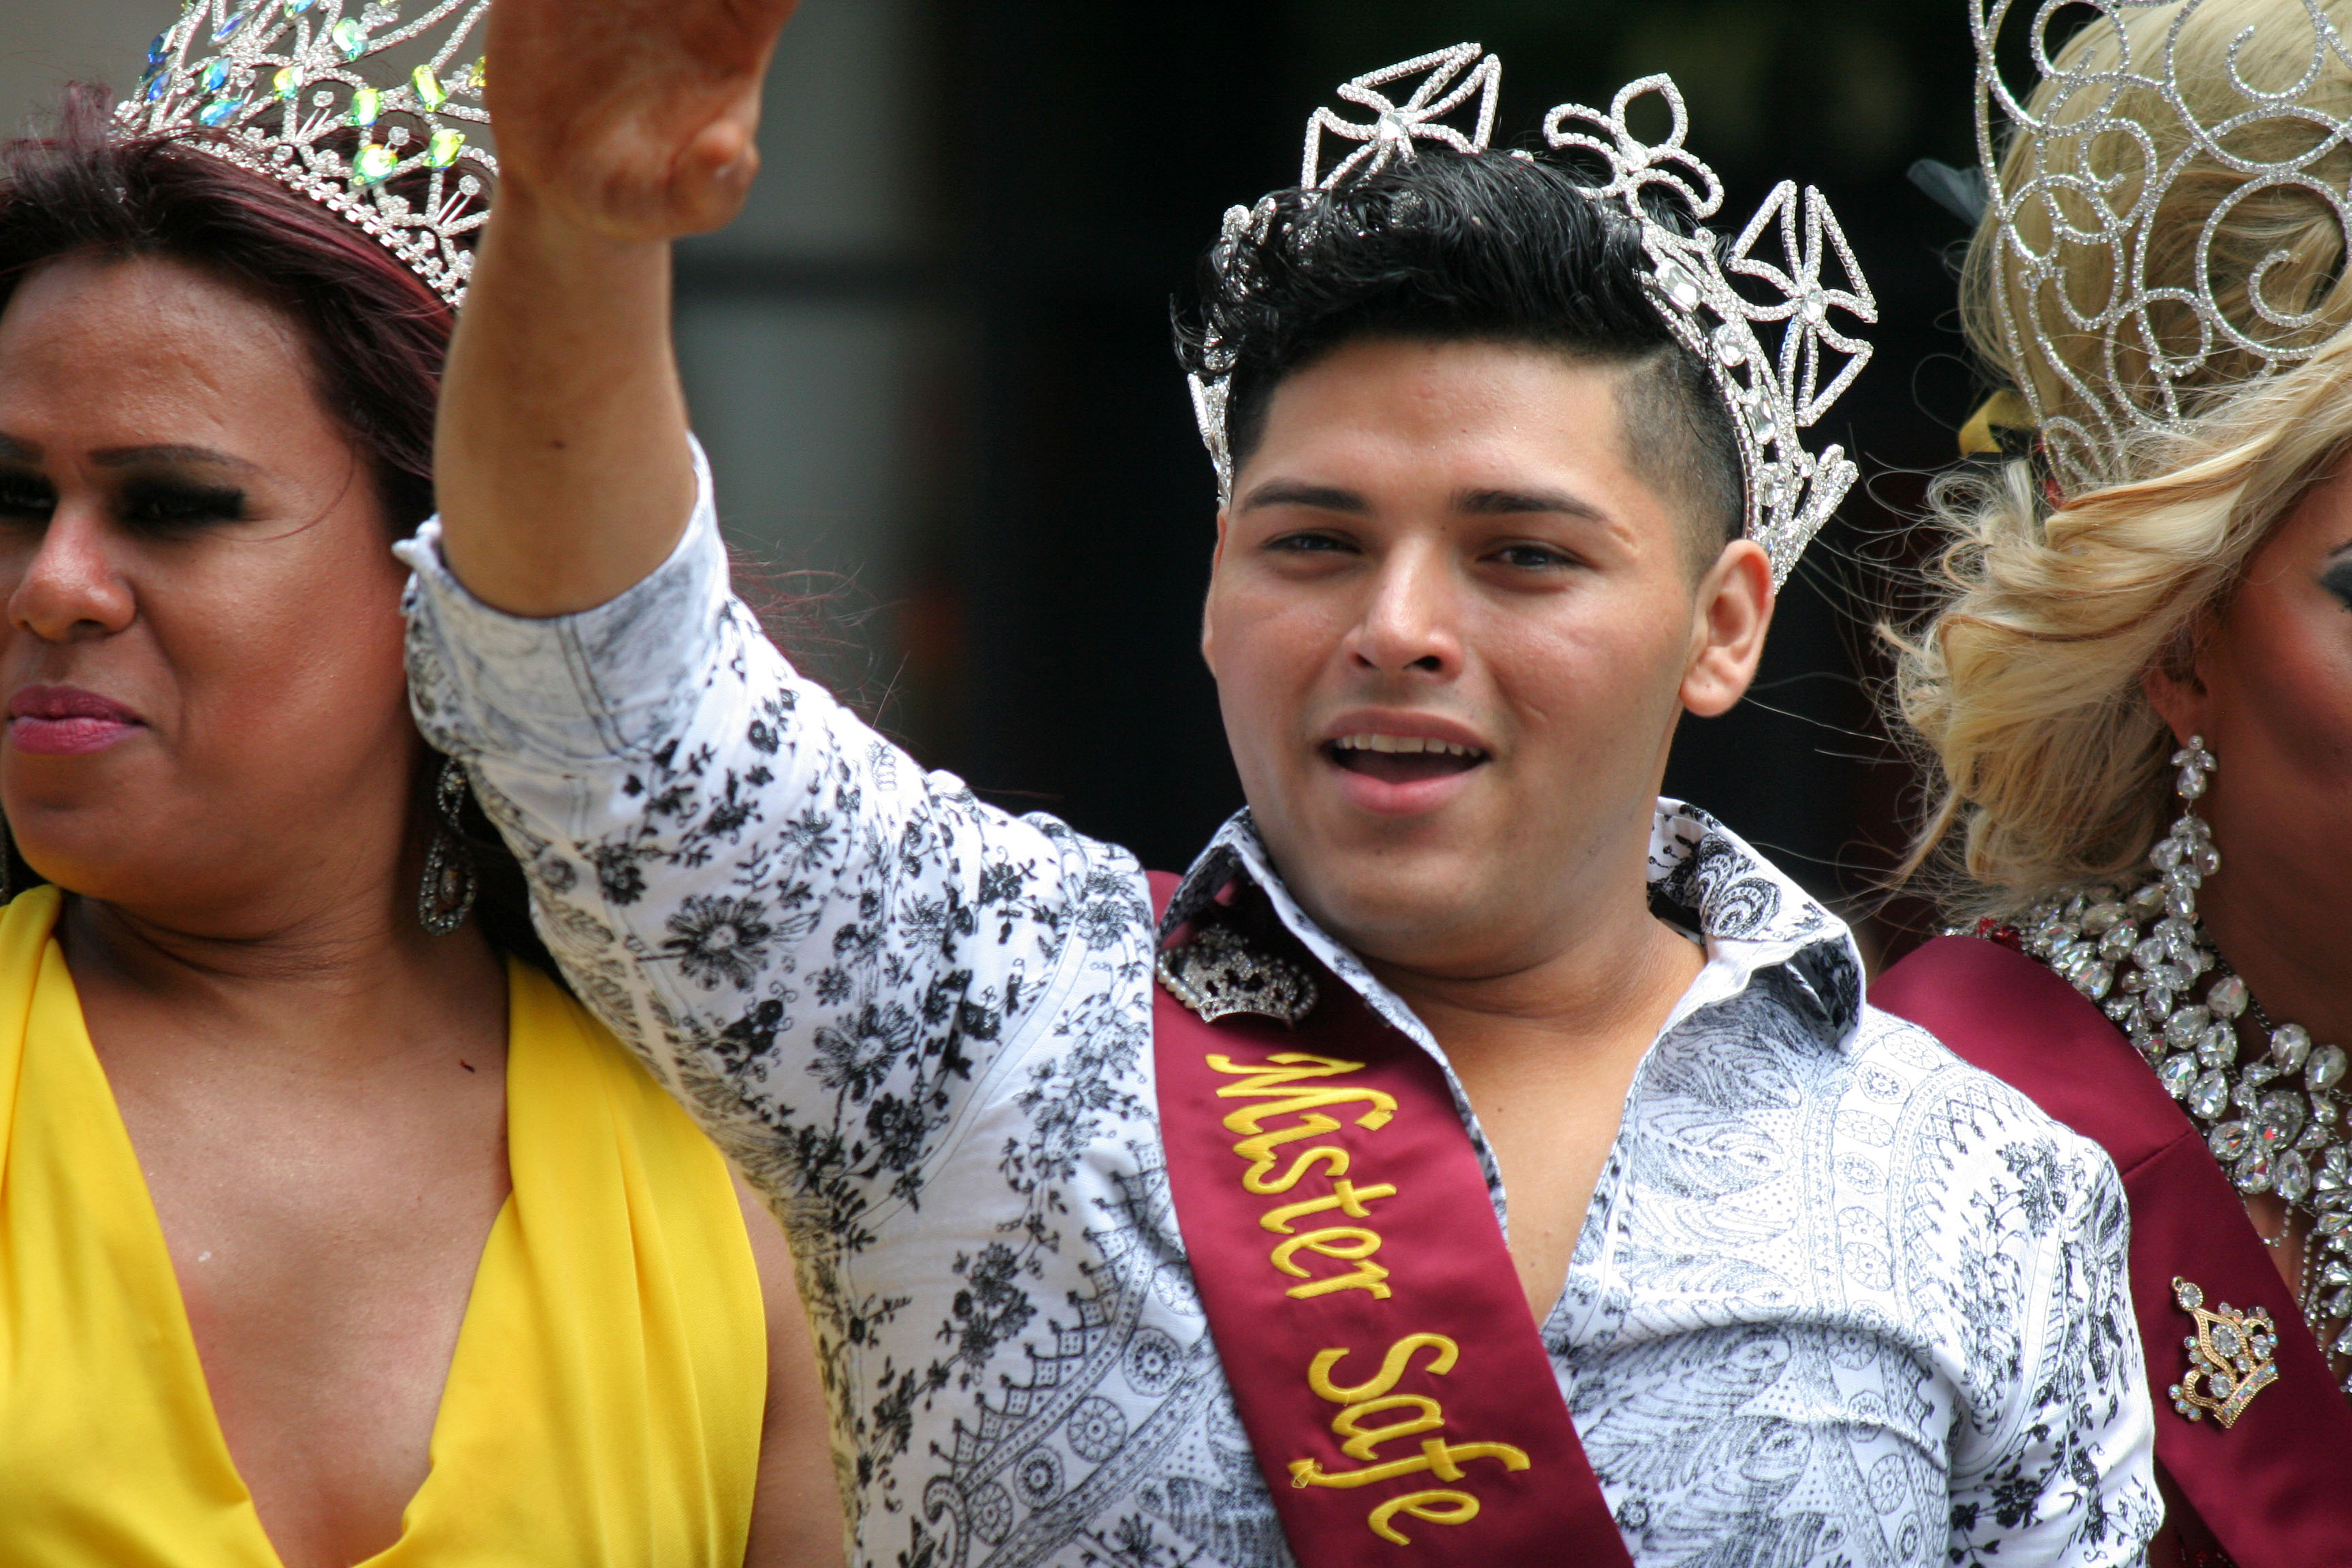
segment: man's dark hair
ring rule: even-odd
[[[1274,195],[1270,219],[1203,258],[1195,302],[1176,313],[1177,351],[1187,370],[1212,383],[1230,369],[1226,434],[1236,469],[1261,440],[1272,395],[1284,378],[1349,342],[1370,338],[1517,342],[1625,369],[1618,398],[1629,463],[1688,518],[1696,554],[1708,562],[1745,524],[1744,468],[1730,418],[1709,368],[1674,338],[1642,280],[1651,269],[1633,220],[1578,193],[1569,174],[1549,163],[1498,151],[1466,155],[1434,147],[1320,195],[1294,190]]]

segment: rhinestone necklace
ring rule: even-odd
[[[2185,812],[2149,855],[2150,870],[2131,884],[2088,884],[2056,894],[2021,915],[2015,926],[2024,950],[2101,1006],[2146,1058],[2173,1098],[2181,1101],[2235,1187],[2245,1195],[2272,1193],[2315,1219],[2299,1294],[2305,1320],[2336,1356],[2352,1356],[2352,1155],[2337,1093],[2352,1063],[2337,1045],[2315,1045],[2301,1025],[2272,1023],[2240,976],[2208,941],[2197,915],[2197,889],[2221,864],[2208,826],[2194,811],[2216,762],[2198,737],[2174,757]],[[2260,1026],[2264,1050],[2241,1064],[2241,1019]],[[2339,1328],[2331,1342],[2322,1325]]]

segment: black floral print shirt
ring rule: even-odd
[[[539,925],[577,991],[694,1113],[785,1221],[817,1333],[856,1562],[895,1568],[1270,1568],[1291,1561],[1210,1342],[1164,1183],[1149,1043],[1155,927],[1135,859],[1045,816],[1011,816],[915,763],[790,669],[730,591],[705,479],[695,523],[667,564],[611,605],[571,618],[521,621],[472,601],[441,563],[435,523],[408,543],[413,703],[431,742],[460,759],[532,880]],[[1852,940],[1832,915],[1703,813],[1661,801],[1650,855],[1654,895],[1705,939],[1708,962],[1643,1062],[1545,1339],[1601,1486],[1641,1568],[2135,1563],[2157,1520],[2147,1402],[2127,1298],[2124,1195],[2105,1154],[1912,1027],[1866,1007]],[[1193,867],[1179,906],[1229,876],[1254,879],[1297,938],[1441,1063],[1444,1054],[1415,1016],[1289,900],[1244,812]],[[1498,1212],[1507,1194],[1465,1100]]]

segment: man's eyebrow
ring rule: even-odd
[[[1370,507],[1361,495],[1336,487],[1278,479],[1271,480],[1248,493],[1238,509],[1244,510],[1273,506],[1294,506],[1358,516],[1369,514]]]
[[[1486,489],[1464,492],[1455,499],[1456,510],[1469,515],[1499,516],[1537,514],[1567,516],[1597,522],[1610,521],[1608,514],[1594,504],[1565,492],[1544,490],[1529,491]]]
[[[244,470],[255,469],[256,465],[241,458],[202,446],[173,444],[164,444],[104,449],[91,453],[90,461],[103,468],[125,468],[148,463],[196,463]]]
[[[31,464],[38,461],[41,456],[41,447],[0,432],[0,459]]]

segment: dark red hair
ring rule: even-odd
[[[104,90],[78,83],[67,89],[56,134],[0,146],[0,309],[23,276],[44,262],[72,254],[170,258],[237,285],[294,321],[309,345],[321,403],[373,465],[389,523],[404,535],[432,513],[433,414],[456,314],[443,300],[370,236],[299,192],[175,139],[113,140]]]

